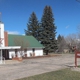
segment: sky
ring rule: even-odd
[[[80,3],[75,0],[0,0],[0,12],[2,13],[0,18],[2,22],[3,22],[5,27],[5,31],[8,31],[9,34],[23,34],[21,35],[25,34],[24,29],[27,29],[27,25],[29,18],[33,11],[34,12],[35,12],[38,19],[40,21],[42,17],[43,13],[43,11],[46,5],[51,6],[53,14],[55,15],[53,16],[55,20],[54,22],[56,27],[57,26],[56,32],[57,32],[56,36],[60,35],[58,34],[65,36],[69,35],[70,34],[77,33],[77,27],[80,26]]]

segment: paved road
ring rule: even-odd
[[[0,80],[13,80],[21,78],[30,76],[43,73],[53,71],[64,68],[66,68],[66,67],[74,65],[74,54],[62,54],[64,55],[53,57],[45,58],[31,59],[22,60],[24,61],[19,63],[18,62],[16,63],[11,64],[11,62],[9,65],[9,63],[2,65],[0,65]],[[80,60],[78,60],[78,65],[80,62]]]

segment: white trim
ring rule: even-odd
[[[46,48],[44,47],[26,47],[29,48]]]
[[[0,47],[0,49],[20,49],[22,47],[20,46],[11,46],[7,47]]]

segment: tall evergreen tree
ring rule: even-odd
[[[39,23],[35,13],[33,11],[32,13],[27,24],[27,30],[25,30],[25,34],[27,35],[31,35],[35,37],[37,39],[38,39],[38,35]]]
[[[57,38],[58,50],[58,52],[62,52],[62,46],[63,48],[62,43],[62,36],[59,34]]]
[[[39,31],[40,31],[39,34],[39,39],[42,45],[43,44],[45,47],[44,52],[45,50],[47,56],[48,52],[54,52],[57,48],[57,42],[55,37],[56,35],[56,27],[54,23],[54,20],[52,10],[50,6],[45,6],[43,13],[43,15],[41,21],[41,25]]]
[[[58,35],[57,41],[58,45],[58,52],[63,52],[63,51],[67,46],[66,47],[66,42],[64,36]]]
[[[62,40],[62,36],[59,34],[57,38],[58,43],[60,43]]]

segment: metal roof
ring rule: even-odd
[[[8,34],[8,46],[21,46],[25,48],[44,48],[44,46],[37,41],[39,40],[37,40],[32,36],[28,36],[20,35],[16,35]]]

